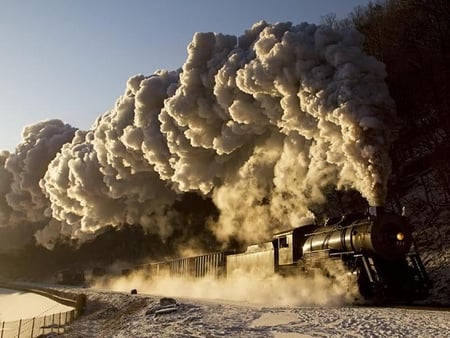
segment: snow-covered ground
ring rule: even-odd
[[[68,311],[72,310],[73,308],[63,305],[45,297],[36,294],[0,288],[0,323],[3,321],[15,321],[21,319],[25,319]]]
[[[218,337],[266,337],[289,338],[328,337],[449,337],[450,329],[450,312],[446,311],[396,308],[367,307],[344,305],[336,306],[269,306],[255,303],[221,300],[211,300],[188,298],[175,298],[177,304],[160,305],[162,297],[157,296],[85,289],[72,290],[86,293],[88,297],[86,313],[67,327],[64,337]]]

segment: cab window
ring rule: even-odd
[[[285,236],[279,238],[279,248],[285,248],[289,247],[288,238]]]

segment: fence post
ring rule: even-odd
[[[44,319],[42,329],[42,334],[46,333],[45,332],[46,321],[46,317],[44,314]]]
[[[35,319],[34,317],[32,320],[31,336],[31,338],[33,338],[34,331]]]
[[[5,322],[3,320],[2,325],[1,334],[0,338],[3,338],[3,335]]]
[[[85,294],[79,294],[76,299],[75,309],[76,311],[76,315],[75,313],[76,318],[80,317],[84,312],[84,306],[85,308],[87,298]]]
[[[52,320],[51,329],[51,333],[53,333],[54,319],[54,314],[52,314]]]
[[[61,312],[59,313],[58,328],[58,332],[57,330],[58,334],[60,333],[61,319]]]
[[[20,338],[21,329],[22,319],[19,320],[18,334],[18,338]]]

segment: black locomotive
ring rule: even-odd
[[[347,280],[356,282],[360,294],[364,299],[382,302],[409,302],[424,299],[428,296],[431,284],[419,255],[413,248],[413,230],[404,216],[385,212],[380,208],[372,208],[365,214],[351,214],[329,220],[324,224],[309,224],[274,234],[272,241],[249,246],[241,253],[222,252],[149,264],[145,266],[150,276],[215,277],[223,277],[232,278],[246,273],[262,277],[277,274],[288,276],[300,274],[307,276],[313,275],[319,272],[335,279],[350,276]]]

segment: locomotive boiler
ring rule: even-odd
[[[428,277],[423,264],[413,245],[413,230],[406,217],[391,213],[386,213],[380,208],[372,208],[369,212],[362,214],[350,214],[329,220],[323,224],[308,224],[274,234],[270,241],[249,246],[242,252],[221,252],[148,264],[146,268],[152,277],[161,276],[232,278],[246,273],[259,278],[274,275],[289,276],[302,275],[307,277],[320,273],[332,279],[341,280],[344,276],[349,281],[355,283],[363,299],[381,302],[408,302],[425,299],[432,285]]]

